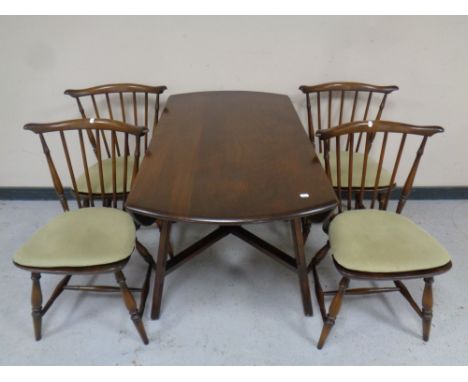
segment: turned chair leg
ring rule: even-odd
[[[331,303],[329,311],[325,321],[318,344],[317,348],[321,350],[329,334],[339,312],[344,294],[349,284],[349,278],[343,277],[340,282],[338,290]]]
[[[148,338],[135,302],[133,296],[129,290],[124,277],[122,271],[116,271],[115,276],[121,290],[123,299],[128,310],[130,314],[132,320],[142,340],[145,345],[149,343]]]
[[[424,278],[425,285],[423,294],[422,303],[422,312],[423,340],[428,342],[430,333],[432,317],[433,316],[432,311],[433,303],[432,284],[435,278],[431,277],[429,278]]]
[[[42,330],[42,295],[40,283],[41,273],[31,273],[32,285],[32,292],[31,296],[32,312],[33,323],[36,342],[40,340],[42,335],[41,328]]]

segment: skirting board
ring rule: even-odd
[[[409,199],[418,200],[455,200],[468,199],[468,186],[449,186],[439,187],[436,186],[432,187],[414,187]],[[0,187],[0,200],[57,200],[57,196],[54,189],[49,187]],[[67,199],[71,199],[72,197],[71,189],[66,190]],[[397,188],[393,193],[393,199],[397,198],[399,194],[399,189]]]

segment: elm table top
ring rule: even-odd
[[[286,95],[239,91],[216,91],[171,95],[168,100],[155,133],[142,162],[138,175],[127,200],[127,209],[132,212],[161,220],[199,222],[221,224],[242,224],[294,218],[321,213],[336,207],[335,194],[290,100]],[[299,194],[309,194],[305,199]]]

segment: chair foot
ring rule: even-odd
[[[131,318],[144,344],[147,345],[149,342],[147,335],[135,302],[133,296],[130,292],[126,283],[125,278],[122,271],[116,271],[115,276],[121,290],[123,299],[128,310]]]
[[[325,320],[324,324],[319,341],[317,347],[318,349],[322,349],[329,334],[334,324],[340,309],[343,297],[347,288],[349,284],[349,279],[344,277],[343,277],[340,282],[338,290],[331,303],[330,307],[329,312]]]
[[[425,285],[423,294],[422,303],[422,315],[423,337],[423,341],[428,341],[430,333],[432,319],[433,313],[432,315],[433,299],[432,288],[432,284],[435,278],[431,277],[429,278],[424,278]]]
[[[324,324],[317,347],[319,350],[322,349],[329,334],[331,330],[335,323],[335,319],[331,319],[333,318],[327,316],[327,317],[324,322]]]
[[[32,285],[32,292],[31,296],[32,312],[33,324],[36,342],[40,340],[42,336],[42,293],[40,283],[41,273],[31,273]]]

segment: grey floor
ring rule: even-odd
[[[404,213],[420,224],[442,242],[452,255],[454,264],[452,271],[436,278],[434,316],[430,342],[422,342],[420,320],[399,294],[346,298],[335,326],[323,350],[317,351],[316,345],[321,329],[321,322],[314,299],[314,317],[304,317],[296,275],[234,237],[228,237],[167,277],[160,321],[150,321],[148,308],[143,319],[151,341],[148,346],[142,345],[118,295],[105,295],[65,291],[44,318],[43,340],[34,342],[30,312],[30,285],[29,274],[14,267],[10,260],[15,251],[37,228],[60,211],[58,202],[0,202],[0,300],[0,365],[33,365],[449,365],[468,364],[467,278],[468,274],[468,201],[409,201]],[[291,251],[291,236],[287,222],[247,227],[257,234],[286,250]],[[176,248],[182,249],[213,227],[176,224],[173,231],[172,240]],[[140,283],[145,267],[143,261],[135,253],[125,272],[130,285]],[[319,226],[314,226],[306,248],[308,258],[324,243],[325,237]],[[158,244],[158,233],[152,229],[142,229],[137,233],[153,254]],[[324,285],[334,287],[338,276],[329,260],[321,265]],[[56,276],[43,275],[42,282],[45,299],[58,280]],[[408,287],[419,300],[422,290],[422,282],[408,281]],[[114,280],[107,276],[99,276],[99,283]],[[84,277],[84,282],[93,281],[94,277]]]

